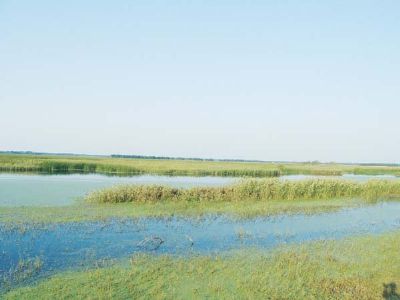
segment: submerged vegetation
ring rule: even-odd
[[[43,264],[42,260],[38,257],[32,259],[25,259],[19,260],[18,264],[13,268],[12,268],[6,273],[0,277],[0,289],[7,290],[12,286],[21,282],[25,281],[33,276],[39,272]]]
[[[375,180],[364,183],[351,182],[346,180],[324,179],[318,179],[299,181],[281,181],[277,179],[256,179],[252,180],[247,180],[235,185],[220,187],[198,187],[187,189],[181,189],[164,186],[132,185],[117,186],[93,192],[86,197],[86,201],[90,203],[124,203],[128,202],[139,203],[166,202],[186,202],[190,203],[231,202],[278,200],[301,200],[324,199],[353,198],[360,198],[368,200],[376,200],[380,198],[396,197],[400,197],[400,182],[395,181]]]
[[[59,173],[77,172],[102,173],[141,174],[208,176],[276,177],[281,175],[296,174],[325,175],[341,175],[347,173],[375,175],[382,174],[388,174],[400,176],[400,166],[376,165],[349,165],[330,163],[325,164],[321,163],[286,163],[252,162],[210,161],[167,159],[138,159],[101,156],[36,155],[10,154],[0,154],[0,171],[7,172],[36,172]]]
[[[182,258],[167,256],[135,255],[128,264],[60,274],[33,286],[20,288],[5,295],[5,299],[125,299],[129,298],[164,299],[230,299],[234,297],[240,299],[396,299],[400,297],[397,288],[400,284],[400,259],[398,252],[400,245],[400,234],[396,232],[379,236],[360,237],[341,241],[315,242],[298,246],[291,246],[268,253],[252,250],[243,250],[239,252],[222,254],[218,256],[191,256]]]
[[[127,203],[106,203],[99,205],[95,204],[91,205],[76,205],[61,207],[0,207],[0,223],[8,224],[10,228],[16,227],[22,231],[33,226],[50,223],[57,223],[91,221],[101,221],[115,218],[166,217],[174,216],[191,217],[195,218],[207,215],[219,215],[223,214],[231,217],[240,219],[281,214],[294,214],[298,213],[309,214],[334,211],[347,207],[356,207],[366,203],[359,199],[334,199],[328,200],[320,199],[316,200],[280,201],[256,201],[226,202],[181,202],[183,201],[167,202]]]

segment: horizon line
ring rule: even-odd
[[[239,162],[262,163],[281,163],[294,164],[298,163],[309,164],[334,164],[351,165],[374,166],[400,166],[400,163],[391,163],[369,162],[334,162],[336,161],[325,162],[317,160],[311,161],[303,161],[271,160],[247,159],[212,158],[192,157],[166,156],[151,155],[131,154],[93,154],[81,153],[59,152],[50,152],[15,150],[0,150],[0,154],[31,155],[43,155],[66,156],[83,156],[100,157],[117,158],[136,159],[159,160],[182,160],[203,161],[226,162]]]

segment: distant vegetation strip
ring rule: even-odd
[[[67,153],[33,152],[35,151],[0,151],[0,155],[2,154],[25,155],[60,156],[79,156],[84,157],[123,158],[137,159],[164,160],[192,160],[196,161],[235,162],[258,162],[262,163],[283,164],[291,164],[295,163],[299,164],[326,164],[328,163],[322,163],[318,161],[306,161],[302,162],[290,161],[270,161],[266,160],[244,159],[232,159],[210,158],[188,157],[182,157],[160,156],[149,155],[127,154],[96,155],[85,154]],[[355,165],[363,166],[390,167],[400,167],[400,163],[384,163],[368,162],[364,163],[344,162],[338,163],[330,162],[328,164]]]
[[[244,165],[232,163],[217,163],[193,161],[185,161],[126,159],[108,158],[68,157],[35,156],[7,155],[0,155],[0,171],[11,172],[35,172],[58,173],[74,173],[78,172],[89,173],[119,174],[123,175],[136,174],[149,174],[173,176],[227,176],[238,177],[242,176],[255,177],[273,177],[281,175],[281,171],[276,166],[270,165],[260,166]]]
[[[249,177],[274,177],[291,174],[328,175],[340,175],[347,173],[373,175],[383,174],[400,175],[400,167],[390,166],[372,166],[311,163],[273,163],[259,162],[205,161],[197,160],[125,158],[92,156],[63,156],[11,154],[0,154],[0,171],[7,172],[31,172],[64,173],[82,172],[89,173],[108,173],[125,175],[132,174],[144,174],[192,176],[216,176]]]
[[[343,180],[324,179],[297,181],[282,181],[275,179],[256,179],[244,181],[238,184],[222,187],[198,187],[187,189],[182,189],[165,186],[149,185],[125,185],[108,188],[90,193],[85,200],[90,203],[124,203],[131,202],[136,203],[181,201],[194,203],[221,202],[238,202],[260,200],[260,201],[275,200],[296,200],[319,199],[360,198],[368,200],[375,200],[380,198],[395,197],[400,197],[400,182],[379,180],[360,183]]]
[[[159,156],[137,155],[129,155],[117,154],[113,154],[109,157],[116,158],[138,159],[146,159],[155,160],[153,159],[162,160],[184,160],[201,161],[205,161],[226,162],[255,162],[266,163],[267,161],[258,160],[236,159],[220,159],[208,158],[186,157],[179,157]]]

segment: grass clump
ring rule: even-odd
[[[355,238],[341,241],[316,242],[299,246],[291,246],[268,253],[255,250],[243,250],[237,253],[222,254],[218,256],[191,256],[183,258],[168,256],[137,255],[132,258],[130,265],[59,274],[34,286],[17,289],[5,295],[5,299],[350,299],[400,299],[397,288],[400,284],[400,258],[398,251],[400,244],[400,236],[399,232],[379,236]]]
[[[232,202],[278,200],[301,200],[324,199],[353,198],[362,198],[368,200],[375,200],[380,198],[395,197],[400,197],[400,182],[393,181],[377,180],[361,183],[353,182],[345,180],[321,179],[298,181],[282,181],[275,179],[265,179],[261,180],[246,180],[238,184],[224,187],[199,187],[187,189],[174,188],[165,186],[127,185],[108,188],[90,193],[85,200],[90,203],[122,203],[175,202],[179,201],[186,202]]]

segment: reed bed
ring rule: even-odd
[[[128,203],[175,202],[179,201],[188,202],[235,202],[261,200],[259,201],[276,200],[297,200],[320,199],[361,198],[368,200],[391,197],[400,197],[400,182],[381,180],[374,180],[363,183],[352,182],[345,180],[321,179],[298,181],[281,181],[277,179],[254,179],[252,180],[245,180],[238,184],[224,187],[199,187],[187,189],[182,189],[165,186],[149,185],[127,185],[117,186],[93,192],[86,196],[86,201],[90,203]]]
[[[338,176],[347,173],[371,175],[378,175],[387,174],[400,176],[400,166],[375,166],[349,165],[330,163],[325,164],[321,163],[280,163],[213,161],[185,160],[151,159],[138,159],[89,156],[43,155],[0,154],[0,171],[7,172],[31,172],[64,173],[82,172],[87,173],[123,174],[127,175],[132,174],[148,174],[178,176],[220,176],[243,177],[275,177],[283,175],[296,174],[323,175]]]
[[[7,172],[34,172],[57,173],[91,173],[114,174],[128,175],[137,174],[148,174],[174,176],[201,176],[244,177],[276,177],[282,175],[277,165],[234,162],[210,162],[181,160],[163,160],[131,159],[100,157],[93,157],[37,156],[15,155],[0,155],[0,171]]]

